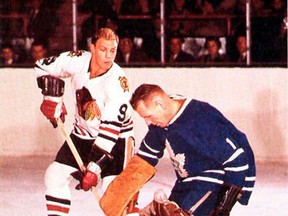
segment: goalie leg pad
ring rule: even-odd
[[[100,200],[100,206],[105,214],[108,216],[121,216],[129,203],[133,197],[145,184],[148,181],[153,177],[156,172],[155,168],[147,162],[138,156],[134,156],[128,163],[126,167],[111,183]]]

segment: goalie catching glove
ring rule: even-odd
[[[49,119],[55,129],[57,126],[57,120],[55,119],[61,118],[62,122],[65,122],[65,115],[67,115],[67,111],[64,104],[62,100],[62,97],[64,93],[64,89],[65,83],[64,81],[56,77],[53,77],[49,75],[45,76],[42,76],[38,78],[37,79],[38,87],[43,90],[42,91],[43,96],[44,94],[44,99],[40,107],[41,112],[45,115],[47,119]]]

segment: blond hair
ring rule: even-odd
[[[92,44],[95,44],[96,43],[98,39],[103,38],[107,40],[116,40],[117,44],[119,43],[119,38],[118,36],[112,29],[108,28],[102,28],[98,30],[96,34],[92,37]]]

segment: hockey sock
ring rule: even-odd
[[[64,216],[68,215],[70,209],[71,201],[67,199],[62,199],[54,197],[47,195],[45,196],[46,200],[46,204],[48,213],[48,216]]]

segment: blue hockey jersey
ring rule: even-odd
[[[254,186],[256,171],[253,151],[252,150],[245,134],[240,131],[215,108],[207,103],[190,99],[186,99],[181,109],[166,128],[162,128],[150,125],[149,130],[141,143],[137,154],[155,167],[159,159],[163,156],[165,147],[167,148],[177,176],[177,180],[176,184],[178,188],[185,184],[186,189],[188,183],[196,180],[211,183],[211,188],[207,188],[212,191],[216,184],[218,185],[225,184],[232,184],[242,188],[244,193],[239,201],[242,204],[247,205]]]

